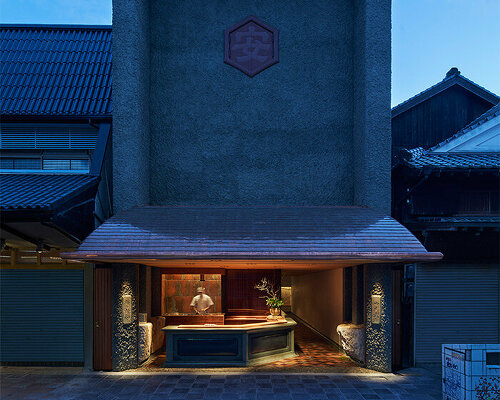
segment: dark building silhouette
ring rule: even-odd
[[[408,363],[424,364],[441,362],[440,345],[446,343],[498,343],[500,338],[499,295],[499,260],[500,226],[499,203],[500,145],[500,104],[491,107],[492,103],[498,103],[498,97],[457,74],[456,68],[452,68],[443,82],[423,92],[428,93],[452,80],[467,83],[467,88],[455,82],[456,92],[446,88],[445,97],[438,93],[412,104],[421,94],[393,109],[394,151],[406,146],[395,155],[392,173],[392,215],[415,234],[429,250],[443,252],[443,260],[434,264],[417,263],[401,286],[411,291],[415,288],[414,301],[410,297],[404,308],[404,327],[406,338],[403,348],[404,357]],[[413,120],[407,131],[401,130],[401,108],[408,103],[412,105],[403,114],[413,115]],[[450,134],[448,129],[461,124],[461,128]],[[478,116],[479,110],[486,111]],[[478,117],[470,121],[472,115]],[[439,110],[444,113],[441,119]]]
[[[449,138],[500,101],[499,97],[463,76],[458,69],[454,67],[449,70],[443,80],[393,108],[391,124],[392,130],[392,148],[393,160],[401,149],[410,149],[421,147],[427,149]]]

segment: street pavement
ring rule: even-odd
[[[233,400],[282,400],[357,399],[362,400],[391,399],[404,399],[433,400],[442,399],[440,377],[425,370],[413,369],[404,374],[332,374],[228,373],[220,374],[216,373],[204,374],[144,373],[130,372],[116,373],[90,372],[68,373],[60,372],[56,369],[34,369],[19,367],[2,367],[0,371],[0,399],[5,400],[158,400],[224,399]]]

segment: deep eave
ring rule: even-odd
[[[442,253],[429,253],[407,229],[391,218],[368,208],[357,207],[166,207],[138,207],[122,212],[108,220],[87,237],[77,251],[63,254],[63,258],[99,262],[124,262],[160,266],[197,267],[266,268],[272,267],[287,268],[328,268],[369,263],[430,261],[442,259]]]

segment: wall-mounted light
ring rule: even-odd
[[[36,252],[40,254],[41,252],[42,254],[42,241],[38,241],[36,249]]]

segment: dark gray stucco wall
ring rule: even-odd
[[[367,368],[383,372],[392,372],[392,270],[390,265],[384,264],[370,264],[365,266],[364,274],[365,276],[365,309],[366,313],[365,322],[365,350],[366,348],[365,360]],[[372,318],[372,295],[380,295],[380,324],[374,324]]]
[[[113,282],[112,286],[113,300],[113,329],[112,344],[113,366],[113,371],[121,371],[138,367],[137,340],[138,340],[137,299],[137,266],[134,264],[113,264]],[[123,311],[122,307],[124,295],[131,295],[132,303],[132,322],[129,324],[123,324]]]
[[[114,212],[137,205],[147,205],[149,201],[149,96],[149,7],[149,0],[113,0],[113,37],[112,46],[113,62],[112,66],[113,86],[112,96],[113,100],[113,203]]]
[[[389,212],[390,163],[390,0],[298,1],[240,1],[219,0],[204,4],[194,0],[171,2],[152,0],[114,0],[113,71],[114,130],[113,137],[115,211],[139,204],[348,204],[365,205]],[[280,62],[252,78],[223,63],[223,30],[252,13],[280,30]]]
[[[353,13],[351,0],[305,2],[296,0],[250,1],[219,0],[204,2],[193,0],[171,2],[153,0],[151,4],[151,196],[151,204],[352,204],[354,191],[352,173],[355,168],[352,157],[353,99],[352,93]],[[255,15],[279,30],[279,63],[251,78],[223,62],[224,52],[223,30],[251,14]]]
[[[390,169],[391,137],[390,122],[391,48],[391,0],[356,0],[354,10],[354,66],[353,77],[354,112],[353,116],[354,126],[353,134],[354,168],[354,204],[367,206],[390,214]]]

